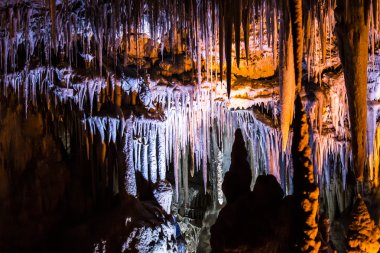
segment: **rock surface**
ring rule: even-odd
[[[380,248],[380,242],[379,244],[380,234],[380,230],[378,226],[374,222],[371,218],[366,205],[361,196],[359,195],[356,200],[353,209],[350,223],[348,227],[347,236],[347,253],[365,253],[378,252]]]

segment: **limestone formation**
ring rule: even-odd
[[[380,247],[380,241],[379,243],[380,235],[380,229],[374,222],[371,218],[366,205],[364,201],[360,195],[358,195],[354,205],[352,213],[350,222],[348,226],[347,237],[347,253],[374,253],[379,251]]]
[[[292,154],[294,170],[294,195],[296,199],[295,216],[296,235],[295,236],[295,247],[297,252],[311,252],[316,253],[319,251],[320,243],[317,238],[318,230],[317,217],[319,209],[318,203],[319,189],[315,183],[313,166],[310,155],[311,155],[311,150],[309,146],[309,128],[306,115],[300,97],[298,96],[295,103],[295,119],[293,123],[294,133],[292,147]]]

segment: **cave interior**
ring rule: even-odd
[[[257,252],[268,253],[321,252],[380,253],[380,0],[0,0],[0,252],[117,252],[160,253]]]

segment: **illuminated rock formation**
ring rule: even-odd
[[[365,253],[378,252],[380,248],[380,242],[379,244],[380,234],[380,229],[374,222],[371,218],[365,203],[360,195],[358,195],[354,205],[347,233],[347,253]]]
[[[290,125],[293,119],[294,101],[296,90],[295,63],[294,54],[293,48],[297,48],[294,45],[292,29],[293,29],[291,16],[290,11],[289,1],[283,1],[283,10],[281,19],[280,38],[279,42],[280,44],[280,55],[279,59],[280,65],[280,70],[279,68],[280,76],[279,78],[280,82],[280,101],[281,117],[280,121],[281,125],[282,141],[282,150],[286,150],[288,139]]]
[[[119,251],[123,242],[127,251],[175,251],[184,249],[173,236],[174,216],[179,216],[192,252],[200,240],[205,249],[209,249],[209,228],[224,205],[214,229],[212,244],[215,249],[294,253],[294,243],[297,239],[297,251],[316,251],[316,215],[318,207],[318,186],[322,213],[333,222],[353,202],[351,169],[371,192],[379,184],[380,130],[378,120],[380,113],[380,67],[378,26],[380,5],[377,0],[108,0],[0,0],[0,105],[19,113],[13,122],[8,111],[0,111],[0,129],[10,129],[0,133],[0,200],[7,200],[3,205],[9,208],[8,195],[22,189],[26,199],[32,199],[25,189],[30,185],[18,176],[33,181],[38,174],[41,184],[37,189],[58,187],[58,191],[37,190],[48,197],[36,197],[36,205],[61,208],[68,212],[59,223],[51,222],[59,231],[63,223],[66,230],[45,238],[53,248],[72,235],[85,244],[96,241],[95,251]],[[67,162],[70,168],[70,178],[62,172],[62,180],[70,181],[67,190],[55,174],[54,165],[50,167],[35,161],[44,160],[60,146],[62,156],[52,154],[50,158]],[[106,238],[92,236],[104,227],[92,228],[101,218],[111,231],[104,232]],[[295,94],[300,96],[305,115],[297,112],[293,127]],[[29,240],[8,233],[19,241]],[[126,219],[131,226],[124,232]],[[35,142],[42,138],[42,147]],[[46,241],[37,241],[42,248]],[[293,234],[293,224],[299,229]],[[307,132],[306,117],[310,124]],[[57,205],[63,195],[65,200]]]
[[[129,215],[125,218],[124,241],[121,246],[120,252],[140,252],[138,253],[151,252],[158,253],[163,252],[174,253],[178,252],[183,253],[181,246],[178,233],[176,230],[176,221],[168,214],[166,209],[170,208],[170,204],[173,192],[169,183],[160,181],[155,188],[153,193],[159,205],[162,209],[157,209],[157,206],[149,202],[136,202],[134,207],[130,208],[134,211],[129,213]]]
[[[170,214],[171,210],[171,204],[173,192],[171,185],[168,181],[163,181],[164,180],[157,182],[157,183],[154,187],[153,191],[153,195],[154,197],[162,208],[166,213]]]
[[[349,106],[352,151],[353,155],[353,167],[357,178],[359,182],[363,182],[363,176],[366,154],[366,139],[367,117],[367,66],[368,60],[369,30],[370,24],[368,19],[370,10],[369,3],[365,1],[357,0],[348,2],[343,0],[337,1],[337,7],[335,11],[337,22],[335,28],[340,56],[344,71],[344,75]]]
[[[298,96],[295,103],[295,119],[293,123],[294,133],[292,147],[292,155],[294,170],[294,195],[296,199],[295,218],[296,233],[295,237],[296,243],[295,245],[297,252],[312,252],[317,253],[321,244],[317,239],[318,230],[317,217],[319,207],[318,205],[319,189],[315,183],[313,165],[310,158],[311,152],[309,145],[309,128],[306,115],[302,105],[300,97]]]

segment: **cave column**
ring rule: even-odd
[[[369,17],[368,13],[370,1],[356,0],[347,1],[343,0],[339,0],[335,10],[336,22],[335,31],[337,38],[340,57],[343,66],[346,90],[349,107],[349,114],[351,134],[351,140],[353,160],[353,167],[358,181],[363,182],[363,174],[366,155],[367,102],[367,74],[368,54],[369,32]]]

